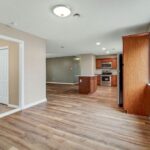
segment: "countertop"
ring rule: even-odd
[[[95,74],[95,75],[99,76],[98,75],[102,76],[106,76],[107,75],[99,74]],[[117,74],[112,74],[107,76],[111,76],[116,75],[117,77]]]
[[[94,77],[98,75],[78,75],[76,76],[83,77]]]
[[[116,69],[110,69],[110,70],[112,73],[112,75],[118,75],[118,70]],[[100,70],[95,70],[95,74],[100,75],[102,74],[103,70],[104,69],[98,69]]]

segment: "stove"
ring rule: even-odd
[[[101,85],[104,86],[111,86],[112,72],[109,70],[103,70],[101,76]]]

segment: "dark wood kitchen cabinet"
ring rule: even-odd
[[[110,61],[112,61],[112,69],[117,69],[117,58],[114,58]]]
[[[104,63],[111,62],[112,64],[112,69],[117,69],[117,58],[97,58],[96,61],[96,69],[102,69],[101,64]]]
[[[101,76],[99,75],[97,75],[97,85],[101,85],[100,81],[101,83]]]
[[[112,75],[111,82],[111,86],[115,86],[113,87],[117,86],[117,75]]]
[[[82,94],[87,94],[94,93],[97,89],[97,76],[96,75],[94,76],[79,76],[79,93]]]
[[[101,59],[96,59],[96,69],[100,69],[101,67]]]

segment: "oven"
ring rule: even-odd
[[[104,69],[112,69],[112,62],[104,62],[106,63],[101,63],[101,68]]]
[[[111,75],[101,75],[101,85],[104,86],[111,86]]]

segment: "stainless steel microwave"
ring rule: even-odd
[[[102,63],[101,66],[102,69],[111,69],[112,67],[112,62],[104,62],[106,63]]]

